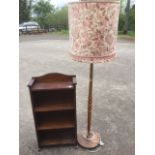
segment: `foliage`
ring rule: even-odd
[[[37,16],[33,19],[36,21],[40,24],[40,25],[45,26],[49,25],[54,27],[59,28],[67,29],[68,27],[68,8],[69,7],[65,6],[61,8],[53,8],[55,7],[48,2],[50,1],[41,0],[33,6],[33,11],[36,15]]]
[[[36,20],[37,20],[40,25],[44,25],[48,24],[48,23],[50,20],[49,15],[54,11],[54,7],[49,1],[45,0],[39,0],[33,7],[33,11],[37,16]]]
[[[134,5],[130,11],[129,18],[129,30],[135,31],[135,7]]]
[[[19,23],[20,23],[30,20],[30,8],[28,4],[27,0],[19,0]]]
[[[54,16],[54,22],[56,25],[60,25],[64,27],[63,28],[67,29],[68,27],[68,8],[69,7],[65,6],[61,8],[56,10]]]
[[[120,13],[123,14],[125,13],[125,5],[127,0],[121,0],[120,3]]]
[[[135,31],[135,6],[134,6],[130,9],[129,16],[129,23],[128,27],[129,31]],[[124,13],[120,13],[119,20],[119,31],[123,31],[124,30],[125,18],[125,14]]]
[[[125,19],[125,14],[120,13],[119,18],[119,26],[118,30],[121,31],[123,31],[124,27]]]

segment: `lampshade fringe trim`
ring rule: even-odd
[[[70,53],[70,55],[73,61],[74,60],[79,62],[92,63],[104,63],[109,62],[115,58],[116,57],[116,53],[112,53],[111,55],[103,56],[96,57],[92,56],[93,57],[85,56],[80,56],[74,55]]]

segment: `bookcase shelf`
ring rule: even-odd
[[[55,101],[55,103],[49,102],[44,102],[46,103],[42,103],[35,107],[34,110],[36,112],[42,112],[57,111],[63,111],[74,110],[74,107],[72,103],[71,102],[67,102],[63,103],[65,102],[60,102],[56,103]]]
[[[57,145],[59,145],[72,144],[76,143],[75,139],[71,138],[55,138],[47,137],[45,140],[45,138],[41,140],[40,144],[41,143],[40,145],[42,146]]]
[[[54,122],[44,121],[42,122],[38,125],[37,130],[43,130],[56,129],[60,129],[71,128],[75,127],[74,122],[72,121],[67,121],[69,120],[61,122],[54,121],[56,122],[52,121]]]
[[[45,146],[66,145],[76,145],[77,143],[77,133],[76,110],[76,77],[73,75],[67,75],[56,73],[53,73],[45,75],[38,77],[33,77],[29,83],[28,85],[30,93],[33,113],[36,132],[38,144],[39,149],[40,148]]]
[[[71,82],[62,82],[61,84],[59,83],[38,83],[34,84],[33,88],[32,86],[32,91],[38,91],[43,90],[41,91],[46,90],[44,91],[48,90],[52,90],[67,89],[73,89],[73,86]]]
[[[44,132],[40,133],[40,145],[42,146],[57,145],[63,145],[76,144],[76,137],[74,135],[74,131],[75,133],[74,129],[66,129],[68,130],[64,129],[66,130],[55,130],[51,132],[50,131],[48,132]]]
[[[60,112],[55,112],[41,113],[37,114],[37,121],[36,119],[37,126],[37,130],[45,130],[54,129],[58,129],[73,128],[73,127],[75,128],[74,116],[74,112],[72,111],[62,111]]]

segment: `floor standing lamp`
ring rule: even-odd
[[[116,49],[115,47],[117,39],[118,18],[119,16],[120,0],[84,0],[82,1],[69,3],[69,23],[70,37],[70,41],[71,47],[70,54],[73,60],[81,62],[89,63],[90,65],[89,85],[88,104],[88,112],[87,127],[87,131],[80,134],[78,134],[78,142],[82,147],[89,148],[94,148],[99,145],[100,139],[100,134],[91,130],[92,118],[92,103],[93,97],[92,99],[93,85],[93,63],[100,63],[107,62],[111,60],[115,57],[115,53]]]

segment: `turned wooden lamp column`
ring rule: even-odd
[[[87,126],[87,130],[78,135],[78,142],[82,147],[89,148],[94,148],[99,145],[100,141],[100,134],[91,130],[92,122],[92,103],[93,99],[92,95],[93,89],[93,63],[102,63],[111,61],[115,57],[117,36],[118,22],[120,2],[119,0],[82,0],[78,2],[73,2],[69,3],[69,18],[70,42],[71,46],[70,55],[73,60],[90,64],[89,84],[88,103],[88,111]]]

